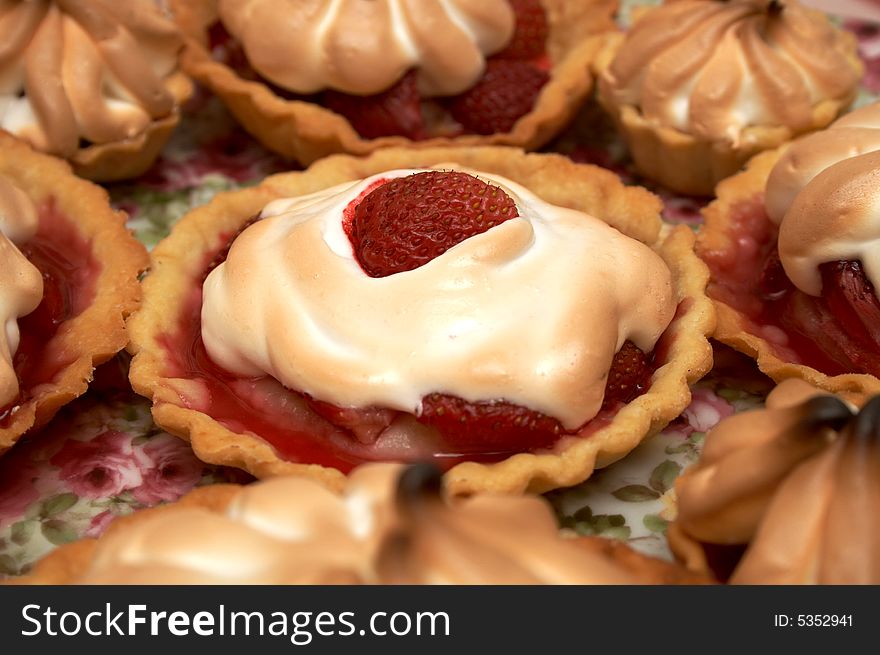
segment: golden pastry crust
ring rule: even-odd
[[[72,221],[83,236],[90,241],[94,256],[101,265],[95,284],[95,298],[89,307],[60,326],[56,335],[61,351],[69,354],[70,362],[50,383],[41,384],[29,399],[18,408],[7,427],[0,427],[0,453],[6,452],[27,430],[45,425],[62,406],[85,392],[95,367],[120,351],[129,342],[124,320],[140,305],[141,293],[138,277],[147,267],[149,260],[145,249],[125,228],[125,214],[111,209],[106,191],[75,176],[65,162],[34,151],[23,142],[0,130],[0,172],[38,203],[50,197],[54,199],[60,211]]]
[[[760,370],[775,381],[780,382],[788,378],[800,378],[821,389],[840,394],[849,400],[856,401],[870,395],[880,393],[880,380],[871,375],[857,373],[830,376],[808,366],[783,360],[768,340],[748,329],[750,321],[743,313],[721,301],[713,299],[717,313],[717,325],[714,338],[755,359]],[[729,227],[733,209],[737,203],[763,194],[768,176],[786,147],[759,154],[750,161],[744,171],[721,182],[716,189],[717,198],[703,210],[705,221],[698,235],[696,245],[697,254],[704,258],[714,252],[724,251],[732,246]]]
[[[616,29],[613,16],[617,8],[617,0],[591,0],[574,3],[563,0],[544,0],[550,29],[547,50],[553,65],[550,81],[544,86],[532,111],[522,117],[510,132],[491,135],[467,135],[450,138],[439,137],[417,142],[397,135],[368,140],[360,136],[345,118],[317,104],[281,98],[262,82],[244,80],[229,67],[213,59],[206,46],[208,28],[218,19],[217,0],[171,0],[172,11],[186,38],[186,46],[181,58],[182,69],[218,95],[246,130],[268,148],[306,165],[330,154],[343,153],[366,155],[381,148],[407,146],[421,149],[442,146],[508,145],[533,150],[548,142],[569,122],[594,86],[590,65],[608,35]]]
[[[193,255],[218,249],[223,233],[230,235],[271,200],[310,193],[345,181],[360,179],[385,170],[420,167],[453,162],[469,168],[499,174],[523,185],[551,203],[591,213],[626,234],[654,247],[670,267],[679,311],[663,337],[669,344],[667,361],[654,373],[651,389],[621,409],[611,424],[584,439],[575,439],[552,454],[520,453],[496,464],[461,463],[445,474],[446,487],[455,495],[478,492],[541,492],[578,483],[588,478],[595,468],[605,466],[628,454],[642,439],[659,431],[689,404],[689,386],[711,369],[712,353],[707,337],[714,327],[714,312],[705,291],[709,271],[693,252],[694,232],[684,227],[665,229],[659,217],[660,200],[642,188],[625,187],[613,173],[597,167],[576,164],[564,156],[527,154],[508,148],[488,147],[462,149],[382,150],[363,160],[339,155],[318,162],[305,172],[274,175],[255,188],[224,194],[186,216],[152,253],[152,272],[144,281],[145,303],[130,322],[133,360],[130,377],[135,390],[153,401],[153,418],[165,429],[190,441],[197,455],[205,461],[243,468],[259,478],[295,472],[316,476],[332,486],[340,486],[345,476],[337,470],[314,465],[296,464],[280,459],[268,443],[254,436],[232,432],[207,415],[186,407],[181,392],[194,389],[192,381],[167,377],[163,335],[176,331],[180,308],[204,271],[203,258]]]
[[[811,124],[805,129],[796,131],[785,125],[767,126],[752,126],[744,128],[737,143],[705,140],[671,127],[646,120],[638,108],[630,105],[618,105],[607,90],[599,83],[598,100],[609,114],[626,142],[637,169],[646,177],[656,181],[676,192],[693,195],[712,195],[716,184],[739,171],[748,160],[758,153],[778,147],[800,135],[826,127],[849,107],[856,96],[857,88],[853,88],[851,95],[842,99],[824,99],[813,106]],[[607,71],[624,42],[625,34],[615,34],[608,38],[593,62],[595,74],[600,77]],[[848,48],[848,59],[861,78],[863,66],[858,56],[856,38],[851,33],[841,32]],[[651,11],[643,9],[636,17],[648,15]]]
[[[69,161],[77,175],[97,182],[111,182],[137,177],[146,172],[155,161],[180,121],[182,105],[192,96],[193,84],[185,74],[178,72],[166,80],[165,85],[175,98],[175,108],[169,116],[152,122],[144,131],[129,139],[101,144],[93,144],[79,148]]]
[[[161,515],[171,515],[181,508],[202,508],[218,514],[224,514],[239,494],[241,487],[233,484],[219,484],[193,490],[174,503],[139,511],[127,516],[116,518],[101,538],[87,538],[61,546],[39,561],[28,574],[0,582],[5,585],[41,585],[74,584],[88,569],[95,556],[100,540],[131,530],[136,530],[139,525],[154,520]],[[641,584],[709,584],[714,581],[708,575],[691,571],[677,564],[641,555],[623,542],[597,537],[573,537],[560,535],[560,539],[570,540],[583,550],[599,556],[599,561],[604,561],[606,566],[626,571]]]

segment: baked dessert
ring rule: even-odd
[[[863,69],[852,35],[836,27],[820,12],[803,7],[795,0],[670,0],[661,6],[644,10],[626,36],[618,36],[597,59],[599,99],[615,120],[641,173],[677,192],[709,196],[719,181],[737,172],[752,155],[778,146],[799,135],[825,127],[847,109],[856,96]]]
[[[384,150],[364,159],[339,156],[320,161],[305,172],[274,175],[255,188],[224,195],[185,217],[152,253],[152,271],[145,281],[145,306],[132,320],[132,386],[153,401],[153,418],[166,430],[190,440],[197,455],[209,462],[240,467],[259,477],[291,472],[309,473],[338,486],[356,464],[373,460],[434,461],[449,471],[446,485],[454,492],[542,490],[579,483],[597,467],[615,461],[679,414],[690,400],[688,385],[712,366],[707,338],[715,319],[704,293],[705,269],[691,252],[693,234],[689,229],[661,230],[658,199],[642,189],[626,188],[612,173],[555,155],[528,155],[507,147],[462,149]]]
[[[246,129],[268,148],[306,165],[331,153],[367,154],[381,147],[498,144],[534,149],[546,143],[566,125],[593,87],[589,64],[606,34],[614,29],[615,0],[588,0],[575,3],[558,0],[457,0],[453,2],[396,0],[347,0],[330,5],[318,1],[264,0],[200,0],[196,2],[172,0],[172,10],[188,41],[181,61],[185,71],[220,97]]]
[[[880,106],[872,104],[845,115],[827,130],[800,139],[786,149],[765,153],[752,160],[744,172],[718,185],[718,199],[704,210],[706,221],[698,238],[698,252],[713,273],[709,291],[720,312],[716,338],[756,358],[762,371],[777,381],[797,375],[827,390],[855,396],[880,392],[880,333],[880,305],[877,298],[876,210],[872,207],[878,173]]]
[[[139,273],[147,267],[148,258],[145,249],[126,232],[123,215],[110,209],[106,191],[75,177],[65,163],[36,152],[20,140],[0,131],[0,328],[0,453],[7,451],[25,431],[45,425],[60,407],[85,391],[95,366],[113,356],[128,343],[124,320],[140,301]]]
[[[244,486],[214,485],[195,490],[176,503],[115,520],[102,537],[64,545],[37,564],[31,574],[9,581],[13,584],[694,584],[708,581],[672,564],[640,555],[623,544],[594,537],[562,538],[549,505],[538,497],[476,496],[451,505],[442,497],[440,471],[428,465],[373,464],[356,469],[341,496],[307,477],[285,476]]]
[[[728,417],[708,434],[700,461],[677,479],[678,516],[667,532],[672,550],[693,570],[710,573],[736,584],[880,584],[880,533],[875,519],[880,501],[880,401],[876,396],[860,409],[801,380],[793,379],[781,383],[768,397],[766,408]]]
[[[158,155],[178,121],[180,105],[191,95],[191,85],[187,77],[177,70],[177,57],[183,43],[175,24],[159,10],[154,0],[129,0],[120,3],[109,0],[26,1],[6,0],[0,4],[0,31],[5,35],[0,60],[0,127],[26,141],[39,150],[68,159],[77,174],[94,180],[107,181],[134,177],[145,171]]]

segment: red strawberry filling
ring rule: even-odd
[[[270,376],[250,380],[233,375],[213,363],[204,348],[200,328],[202,292],[198,285],[180,317],[178,333],[164,338],[170,364],[166,375],[200,381],[201,392],[180,396],[185,406],[204,412],[233,431],[253,433],[272,444],[280,455],[289,461],[321,464],[347,471],[365,461],[433,459],[445,469],[463,460],[494,461],[518,452],[552,447],[566,436],[585,437],[609,422],[622,405],[644,392],[656,367],[654,352],[647,355],[628,341],[615,356],[608,377],[603,405],[597,417],[575,430],[567,430],[554,418],[501,399],[473,402],[439,391],[424,398],[419,416],[382,407],[340,407],[284,387]],[[358,259],[371,276],[391,275],[421,266],[463,240],[517,215],[515,203],[504,191],[464,173],[431,171],[377,183],[355,200],[345,211],[346,228]],[[224,258],[236,234],[229,234],[222,246],[205,257],[205,275]],[[661,361],[666,347],[660,342],[654,350]]]
[[[16,407],[30,399],[35,388],[50,381],[71,362],[71,355],[63,351],[54,338],[65,321],[78,315],[90,305],[94,298],[96,280],[100,271],[100,264],[94,259],[90,242],[83,238],[74,225],[57,208],[52,200],[39,209],[39,227],[36,236],[19,249],[42,274],[44,286],[43,298],[36,310],[18,320],[20,331],[20,343],[13,360],[13,365],[19,379],[20,389],[19,397],[9,406],[0,408],[0,426],[7,426]]]
[[[709,294],[743,313],[748,318],[747,331],[765,338],[783,360],[806,364],[828,375],[856,372],[880,376],[880,304],[858,261],[830,262],[822,265],[823,293],[821,297],[810,296],[795,288],[785,275],[776,248],[777,228],[766,216],[761,195],[732,208],[729,230],[732,246],[729,250],[708,252],[703,255],[712,273]]]
[[[421,140],[441,136],[451,137],[464,133],[489,134],[509,132],[519,118],[531,111],[542,88],[549,79],[549,63],[545,50],[548,28],[545,11],[538,0],[510,0],[516,15],[516,27],[511,41],[503,51],[488,59],[485,72],[473,87],[458,96],[447,98],[424,98],[417,92],[415,72],[411,71],[392,87],[375,95],[359,96],[331,90],[309,96],[300,95],[281,88],[265,79],[251,67],[241,45],[218,20],[209,29],[209,48],[214,58],[236,71],[243,79],[260,81],[270,87],[276,95],[288,99],[298,99],[320,104],[345,117],[360,136],[370,139],[386,136],[403,136],[412,140]]]

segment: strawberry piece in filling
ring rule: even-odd
[[[94,259],[90,242],[83,237],[72,222],[59,211],[54,201],[50,201],[39,207],[39,225],[36,235],[20,247],[20,251],[42,273],[44,288],[43,298],[36,310],[18,320],[20,339],[13,361],[20,388],[19,397],[9,406],[0,408],[0,426],[8,426],[16,407],[29,400],[40,385],[51,382],[59,372],[71,363],[73,355],[64,351],[54,338],[64,323],[84,311],[93,301],[101,265]]]
[[[542,57],[545,53],[545,47],[549,31],[546,14],[539,0],[508,0],[514,9],[516,23],[513,37],[504,50],[496,54],[495,57],[507,59],[532,60]]]
[[[201,338],[200,319],[202,297],[201,286],[196,286],[181,315],[178,333],[164,337],[168,358],[167,375],[200,381],[204,393],[182,398],[184,405],[204,412],[233,431],[250,432],[269,442],[288,461],[321,464],[347,471],[364,462],[380,460],[433,460],[444,470],[462,461],[496,461],[516,452],[552,447],[565,436],[587,437],[610,421],[622,405],[644,392],[656,367],[654,354],[664,350],[659,342],[653,353],[647,355],[627,341],[614,358],[608,378],[604,403],[597,416],[575,430],[566,430],[557,419],[498,398],[473,403],[439,390],[424,398],[419,416],[383,407],[341,407],[287,388],[269,376],[249,380],[230,373],[210,361]],[[514,201],[502,190],[465,173],[430,171],[378,183],[359,196],[344,212],[345,227],[359,262],[372,277],[392,275],[422,266],[460,242],[518,215]],[[222,246],[205,256],[204,276],[224,259],[237,233],[227,235]]]
[[[782,360],[806,364],[828,375],[856,372],[880,376],[880,304],[858,261],[827,262],[820,267],[823,283],[822,297],[809,296],[793,286],[785,274],[776,249],[777,228],[767,217],[763,207],[763,196],[758,196],[748,201],[743,201],[731,210],[730,245],[727,250],[702,253],[713,275],[708,294],[746,315],[748,332],[764,337]]]
[[[518,120],[532,109],[542,88],[549,79],[548,73],[528,63],[516,60],[489,59],[483,76],[475,86],[452,99],[449,106],[451,115],[469,132],[485,135],[510,132]]]
[[[411,70],[393,86],[379,94],[368,96],[358,96],[331,90],[326,91],[323,96],[323,104],[333,111],[344,116],[361,136],[370,139],[385,136],[403,136],[413,140],[422,140],[428,137],[421,109],[421,99],[418,91],[415,72]]]

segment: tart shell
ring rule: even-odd
[[[177,72],[166,81],[165,85],[175,99],[175,109],[169,116],[152,122],[143,132],[129,139],[101,144],[94,144],[78,149],[70,159],[75,173],[80,176],[97,182],[108,182],[128,179],[140,176],[148,170],[158,157],[180,120],[181,107],[192,96],[193,88],[192,82],[185,74]]]
[[[599,537],[572,537],[580,548],[596,554],[639,577],[641,584],[708,584],[713,580],[707,575],[694,573],[676,564],[641,555],[622,542]],[[4,581],[0,584],[13,585],[50,585],[73,584],[83,572],[89,568],[100,539],[88,538],[60,546],[38,562],[30,573]],[[131,526],[150,520],[158,513],[174,512],[178,507],[201,508],[216,513],[224,513],[236,497],[241,487],[230,484],[218,484],[196,489],[188,493],[175,503],[143,510],[115,519],[107,529],[105,535],[127,530]]]
[[[15,410],[8,425],[0,428],[0,453],[6,452],[25,431],[45,425],[62,406],[85,392],[91,379],[95,366],[106,361],[127,345],[128,338],[124,320],[140,305],[141,293],[138,277],[147,267],[149,261],[145,248],[131,236],[125,227],[126,214],[111,209],[106,191],[75,176],[66,162],[34,151],[27,144],[0,130],[0,173],[24,191],[38,205],[50,198],[91,244],[93,255],[101,266],[95,282],[95,297],[89,307],[60,325],[54,339],[58,340],[61,350],[69,355],[70,363],[50,381],[28,390],[30,397]]]
[[[819,388],[841,395],[849,400],[856,402],[868,395],[880,393],[880,380],[869,374],[848,374],[829,376],[811,367],[782,359],[777,353],[772,344],[749,329],[749,319],[739,311],[721,301],[713,300],[717,313],[717,325],[714,338],[755,359],[759,369],[777,383],[788,378],[800,378]],[[772,169],[785,149],[783,147],[757,155],[748,164],[744,171],[720,183],[716,191],[717,198],[703,210],[705,221],[698,236],[696,246],[697,254],[705,258],[714,252],[725,251],[733,245],[727,229],[733,209],[739,201],[763,195],[766,182]]]
[[[593,76],[590,70],[591,63],[609,34],[616,30],[613,15],[617,9],[618,0],[583,0],[576,2],[561,0],[543,0],[549,23],[548,54],[553,64],[551,78],[542,90],[532,111],[520,118],[510,132],[491,135],[467,135],[449,138],[439,137],[416,142],[398,135],[371,139],[362,138],[344,117],[315,103],[281,98],[262,82],[245,80],[229,67],[213,59],[207,48],[209,27],[218,19],[217,0],[171,0],[170,5],[187,42],[180,62],[183,70],[220,97],[242,126],[266,147],[305,166],[329,154],[342,153],[365,155],[385,147],[403,146],[429,148],[440,146],[511,145],[531,150],[546,144],[570,121],[593,88]]]
[[[840,100],[828,99],[814,105],[811,125],[805,130],[796,132],[784,125],[768,126],[753,126],[743,129],[738,142],[702,140],[677,129],[646,120],[637,107],[630,105],[617,105],[605,90],[601,77],[610,66],[625,38],[623,34],[615,34],[607,39],[602,51],[596,56],[594,67],[598,79],[598,100],[611,116],[619,132],[623,136],[636,167],[640,173],[672,190],[683,194],[709,196],[719,182],[738,172],[749,159],[760,152],[776,148],[798,136],[826,127],[848,108],[856,96],[857,88],[853,89],[849,97]],[[857,54],[855,37],[845,32],[851,55],[851,64],[860,72],[863,68]]]
[[[315,476],[336,488],[346,479],[339,470],[281,460],[269,444],[253,434],[236,434],[208,416],[189,407],[183,398],[198,393],[197,382],[167,376],[163,336],[175,332],[180,311],[193,285],[199,284],[204,270],[203,258],[196,255],[218,249],[222,234],[233,234],[272,199],[301,195],[391,169],[425,167],[453,162],[474,169],[498,174],[524,185],[549,202],[591,213],[630,236],[654,247],[671,268],[679,310],[663,337],[668,343],[667,358],[654,374],[650,389],[621,409],[611,423],[586,438],[573,438],[550,453],[520,453],[493,464],[470,462],[458,464],[445,474],[445,486],[454,496],[483,491],[519,493],[536,493],[576,484],[588,478],[596,467],[606,466],[630,452],[644,438],[655,433],[680,414],[690,401],[690,385],[711,369],[712,353],[707,337],[714,328],[714,311],[705,291],[709,271],[693,252],[694,232],[683,226],[671,229],[662,225],[659,199],[643,189],[624,186],[612,172],[593,166],[576,164],[564,156],[526,154],[516,149],[490,147],[461,149],[384,149],[363,160],[339,155],[318,162],[306,172],[274,175],[255,188],[219,195],[210,203],[189,213],[152,253],[152,272],[144,281],[145,305],[130,321],[132,355],[131,381],[135,390],[153,401],[153,418],[166,430],[190,441],[197,455],[206,462],[239,467],[260,478],[297,472]]]

